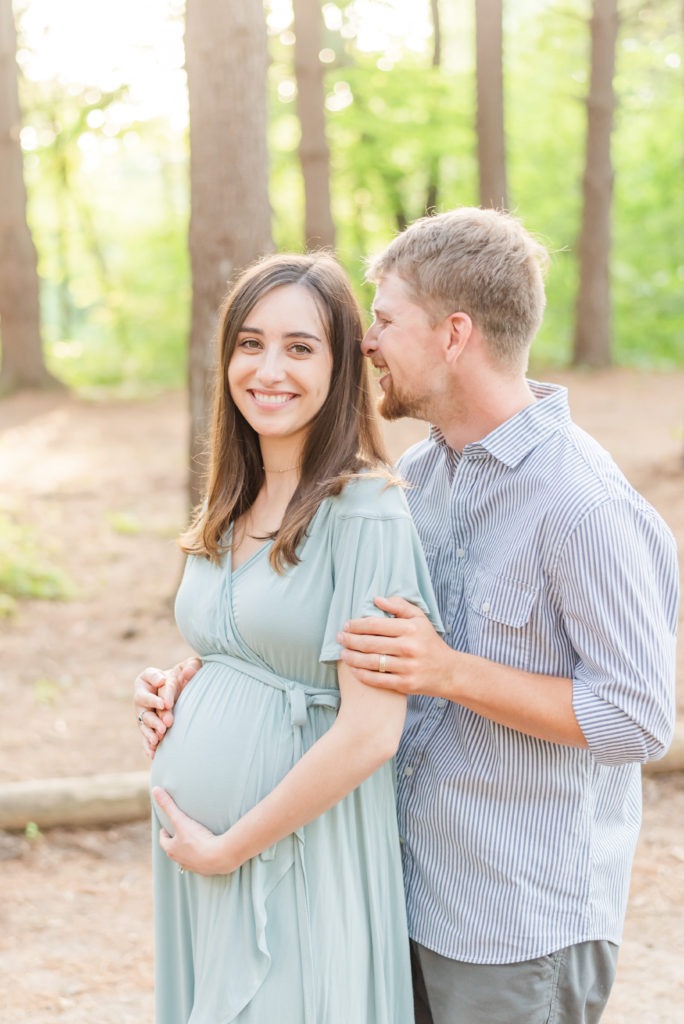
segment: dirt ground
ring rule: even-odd
[[[138,403],[92,403],[64,396],[23,395],[0,401],[0,512],[34,529],[37,549],[71,576],[75,591],[70,601],[22,601],[13,619],[0,619],[0,782],[146,769],[131,703],[132,679],[145,664],[171,664],[188,653],[172,622],[172,599],[182,562],[173,540],[185,518],[184,454],[187,420],[183,395],[171,394]],[[33,838],[0,833],[0,1020],[5,1024],[148,1024],[152,1019],[152,945],[148,824],[136,823],[105,830],[54,830]],[[636,858],[627,923],[616,984],[604,1024],[679,1024],[684,1018],[684,773],[644,778],[644,825]],[[574,417],[609,449],[632,482],[649,498],[670,524],[684,553],[684,373],[663,375],[617,370],[599,374],[555,373],[551,377],[569,385]],[[395,455],[425,429],[418,424],[393,425],[388,441]],[[684,718],[684,643],[679,646],[679,717]]]

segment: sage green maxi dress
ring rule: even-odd
[[[322,502],[299,549],[300,563],[279,575],[270,567],[269,542],[233,572],[229,553],[218,566],[203,558],[189,557],[176,600],[176,619],[184,637],[204,663],[177,703],[174,724],[153,760],[151,783],[163,785],[186,813],[220,834],[277,785],[293,764],[333,723],[339,702],[336,662],[341,651],[335,636],[347,618],[379,613],[372,600],[378,595],[401,596],[419,605],[441,629],[425,560],[401,489],[369,475],[351,481],[338,496]],[[159,811],[153,811],[156,1024],[414,1024],[409,955],[395,806],[394,763],[388,762],[331,810],[226,876],[204,877],[179,870],[158,847]]]

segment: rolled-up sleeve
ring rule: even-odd
[[[679,577],[676,544],[669,529],[649,505],[624,500],[608,500],[595,507],[579,522],[562,548],[556,581],[561,597],[565,627],[578,659],[573,676],[573,710],[595,760],[604,764],[642,763],[663,756],[672,740],[675,716],[675,659],[679,588]]]

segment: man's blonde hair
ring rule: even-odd
[[[434,322],[458,311],[467,313],[489,343],[492,355],[501,364],[518,365],[526,361],[527,351],[541,322],[545,303],[543,276],[549,255],[514,216],[496,210],[464,207],[416,220],[377,256],[369,261],[366,279],[376,283],[389,272],[396,273],[408,287],[413,301],[424,308]]]

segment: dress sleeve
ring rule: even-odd
[[[334,588],[320,655],[320,661],[338,661],[342,650],[335,637],[347,620],[365,616],[382,617],[386,615],[373,603],[376,597],[401,597],[417,605],[427,616],[437,631],[444,632],[423,551],[403,495],[399,487],[387,487],[377,510],[359,509],[343,513],[337,518],[332,538],[332,552]]]

